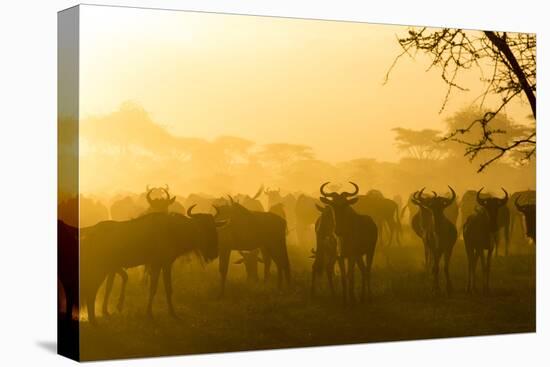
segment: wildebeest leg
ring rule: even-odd
[[[493,241],[494,245],[495,257],[498,257],[498,249],[500,240],[499,235],[499,230],[497,230],[497,232],[491,235],[491,241]]]
[[[118,303],[117,304],[117,309],[120,313],[122,310],[125,298],[125,292],[127,284],[128,279],[128,275],[124,269],[119,269],[118,273],[122,280],[121,289]]]
[[[477,270],[477,263],[480,256],[479,252],[478,250],[474,250],[473,254],[472,275],[472,290],[473,292],[477,292],[476,272]]]
[[[108,275],[106,283],[102,308],[102,313],[104,317],[109,316],[108,307],[109,299],[113,284],[115,275],[116,273],[113,272]]]
[[[271,262],[272,261],[271,257],[268,253],[268,252],[262,249],[262,251],[261,249],[264,265],[264,283],[267,282],[270,276],[270,272]]]
[[[440,290],[439,285],[439,265],[441,254],[437,250],[433,255],[432,273],[433,279],[433,292],[437,294],[438,294]]]
[[[312,298],[314,295],[315,297],[315,285],[316,281],[317,271],[316,267],[317,265],[314,260],[314,262],[312,266],[312,271],[311,286],[311,290],[310,290]]]
[[[388,241],[388,245],[392,245],[393,240],[394,230],[393,222],[389,220],[384,221],[386,222],[388,229],[388,233],[389,237]]]
[[[165,289],[166,299],[168,306],[169,312],[172,317],[177,318],[173,305],[172,296],[172,278],[171,274],[172,268],[172,263],[171,263],[167,265],[165,265],[162,269],[163,277],[163,281]]]
[[[486,265],[486,272],[485,277],[486,289],[486,293],[490,293],[489,282],[490,271],[491,265],[492,250],[490,247],[487,254]]]
[[[334,285],[333,283],[334,271],[335,261],[329,261],[329,262],[326,269],[327,277],[328,282],[330,291],[332,296],[334,297],[335,293]]]
[[[445,263],[444,264],[444,269],[446,280],[446,284],[447,292],[449,295],[453,292],[453,288],[449,272],[450,260],[452,253],[452,247],[445,252],[444,259]]]
[[[483,293],[486,293],[487,289],[486,288],[486,273],[487,271],[485,259],[485,254],[483,249],[480,249],[479,252],[479,256],[481,265],[482,273],[482,285]]]
[[[91,295],[87,298],[86,303],[87,305],[88,319],[91,324],[96,324],[95,309],[95,291],[92,297],[92,295]]]
[[[430,250],[428,244],[428,242],[426,238],[423,238],[424,247],[425,257],[425,264],[426,272],[429,273],[430,269]]]
[[[348,285],[349,299],[351,304],[355,304],[355,296],[354,292],[355,286],[355,278],[354,280],[355,266],[356,259],[353,255],[348,258]]]
[[[368,300],[371,300],[372,296],[371,285],[371,273],[372,265],[374,257],[375,248],[374,246],[368,250],[366,256],[366,274],[367,292],[367,296]]]
[[[150,265],[144,265],[143,268],[142,277],[141,282],[143,284],[141,285],[145,287],[147,283],[148,276],[150,276]]]
[[[473,271],[474,261],[474,256],[475,258],[474,252],[472,249],[466,248],[466,252],[468,265],[468,274],[467,287],[466,291],[469,293],[473,292],[472,291],[472,284],[473,278],[472,280],[474,269]]]
[[[504,229],[505,252],[505,256],[508,256],[509,250],[510,231],[509,224],[507,224],[506,226],[505,224],[503,231]]]
[[[150,319],[151,318],[153,317],[152,308],[153,300],[157,290],[159,277],[160,273],[160,267],[156,265],[154,266],[150,266],[149,268],[150,280],[150,286],[149,297],[147,307],[147,315]]]
[[[228,268],[230,257],[231,250],[225,249],[221,249],[219,253],[219,270],[221,278],[221,279],[220,297],[223,297],[225,292],[225,287],[228,270]]]
[[[338,259],[338,265],[339,265],[342,288],[343,302],[345,305],[347,302],[347,280],[345,263],[345,259],[341,256],[339,256]]]
[[[366,275],[366,269],[364,261],[362,256],[359,256],[357,260],[357,264],[361,273],[361,288],[360,301],[363,302],[365,301],[365,295]]]
[[[284,266],[281,260],[279,259],[278,261],[274,261],[276,262],[277,270],[277,285],[279,290],[281,290],[282,286],[283,274],[284,270]]]

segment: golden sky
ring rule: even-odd
[[[358,23],[294,19],[93,6],[83,6],[81,14],[81,54],[80,105],[81,118],[115,112],[124,101],[134,101],[148,111],[152,119],[175,135],[211,139],[224,135],[239,136],[261,144],[282,142],[310,145],[319,159],[333,162],[362,157],[396,161],[399,157],[393,141],[393,127],[442,129],[445,117],[470,104],[482,91],[477,71],[461,81],[472,90],[467,93],[455,92],[442,115],[438,113],[447,89],[437,69],[425,73],[430,60],[420,55],[414,60],[404,57],[394,70],[388,84],[383,85],[384,77],[393,60],[401,51],[395,37],[406,34],[407,27]],[[515,104],[506,111],[520,122],[529,112],[528,107]]]

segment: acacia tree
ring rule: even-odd
[[[488,95],[498,96],[500,101],[497,106],[483,113],[481,117],[474,119],[464,127],[452,130],[441,139],[455,141],[465,146],[465,156],[472,161],[483,152],[492,153],[489,159],[483,160],[477,172],[483,170],[493,162],[503,157],[508,153],[518,155],[525,161],[534,157],[536,145],[536,128],[528,129],[527,133],[504,144],[500,143],[496,137],[507,132],[490,124],[497,115],[502,112],[506,105],[516,98],[526,99],[531,109],[533,121],[536,117],[536,41],[535,34],[485,31],[467,31],[460,29],[445,28],[436,30],[425,28],[409,28],[408,36],[397,39],[404,52],[396,57],[386,76],[386,82],[391,71],[401,57],[405,55],[414,57],[418,51],[429,55],[432,60],[428,70],[436,67],[441,69],[441,77],[448,86],[440,112],[444,109],[452,90],[467,90],[467,88],[457,82],[460,74],[477,68],[486,87],[479,99],[481,108],[485,108],[484,103]],[[475,139],[465,138],[472,130],[480,128],[481,134]],[[488,76],[486,70],[490,70]]]
[[[410,156],[416,159],[430,159],[428,160],[440,159],[445,156],[447,149],[440,141],[440,131],[431,129],[415,130],[398,127],[391,130],[396,133],[395,140],[395,144],[400,151],[405,152]]]

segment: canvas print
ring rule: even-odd
[[[78,360],[90,360],[252,350],[535,332],[536,182],[536,35],[511,31],[476,30],[101,6],[82,5],[59,12],[58,165],[58,346],[60,354]]]

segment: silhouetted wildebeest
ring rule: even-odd
[[[527,237],[531,239],[536,244],[536,202],[528,202],[525,204],[521,204],[519,203],[523,197],[520,195],[518,195],[515,200],[514,204],[518,212],[522,213],[525,219],[525,228]]]
[[[498,210],[496,218],[497,231],[496,232],[495,255],[498,256],[498,248],[500,241],[500,232],[504,233],[505,253],[508,256],[508,251],[510,239],[510,210],[508,206],[501,206]],[[485,198],[492,197],[488,194],[477,194],[479,193],[473,190],[468,190],[463,195],[461,203],[461,211],[463,226],[470,215],[475,214],[480,205],[477,199],[479,195],[480,198]]]
[[[317,276],[321,276],[326,273],[330,291],[333,296],[335,294],[333,282],[334,274],[334,267],[337,260],[337,239],[335,233],[335,224],[333,212],[330,206],[323,207],[316,204],[317,208],[321,213],[315,224],[316,240],[316,248],[312,250],[312,257],[314,260],[312,267],[311,292],[312,296],[315,295]]]
[[[235,196],[235,200],[241,205],[247,209],[252,211],[256,211],[263,212],[264,210],[263,206],[259,200],[258,201],[259,196],[263,193],[264,189],[263,184],[256,193],[252,197],[248,195],[244,194],[239,194]]]
[[[451,205],[456,198],[456,192],[449,186],[451,197],[447,198],[439,196],[434,191],[434,196],[428,198],[422,197],[423,189],[414,199],[420,206],[429,210],[433,217],[432,235],[433,237],[433,245],[430,252],[432,259],[431,263],[432,267],[433,285],[434,292],[439,293],[439,263],[442,256],[444,257],[444,269],[446,280],[447,293],[451,293],[453,289],[449,273],[450,261],[452,251],[457,239],[457,231],[456,226],[444,215],[444,210]]]
[[[296,200],[292,194],[288,194],[283,197],[280,193],[280,189],[275,190],[271,190],[267,187],[264,192],[268,199],[267,206],[269,211],[273,212],[280,215],[283,214],[282,216],[287,222],[287,228],[295,228],[295,210]]]
[[[412,201],[414,193],[409,196],[407,203],[402,207],[400,216],[402,219],[407,209],[409,212],[409,221],[413,222],[412,221],[413,217],[419,212],[419,207]],[[458,204],[456,198],[451,205],[444,210],[444,214],[452,223],[456,225],[459,213],[459,209]]]
[[[295,228],[298,246],[303,246],[307,245],[307,241],[308,233],[311,229],[318,217],[318,211],[314,205],[319,204],[317,200],[304,194],[300,194],[296,200],[295,211],[295,217],[296,219]]]
[[[410,201],[412,205],[416,205],[419,209],[413,216],[411,220],[411,226],[416,235],[421,238],[424,246],[425,262],[426,270],[429,272],[433,257],[432,252],[435,245],[435,236],[433,216],[429,209],[428,209],[422,205],[418,198],[422,197],[424,189],[417,191],[411,195]]]
[[[146,187],[146,199],[149,206],[145,214],[152,213],[168,212],[168,208],[175,202],[176,198],[175,196],[171,196],[169,192],[169,188],[167,184],[164,188],[149,188],[149,186]],[[161,190],[164,194],[162,197],[152,198],[152,192]]]
[[[346,303],[348,293],[350,302],[355,302],[354,281],[354,274],[355,264],[359,267],[362,276],[361,289],[361,301],[365,300],[365,285],[367,286],[368,296],[371,297],[371,288],[370,275],[376,244],[378,237],[378,229],[374,221],[370,216],[358,214],[352,207],[358,200],[357,195],[359,191],[359,187],[354,183],[350,182],[355,188],[355,192],[325,192],[324,189],[330,182],[325,182],[320,188],[321,195],[320,200],[331,207],[334,214],[335,226],[334,231],[340,243],[338,258],[342,281],[344,303]],[[362,257],[366,255],[366,266]],[[345,262],[347,258],[347,270]]]
[[[500,209],[506,206],[508,199],[508,193],[502,188],[505,194],[504,198],[487,197],[483,198],[481,195],[482,187],[476,194],[477,203],[481,206],[467,218],[463,228],[463,234],[468,261],[468,284],[467,289],[469,292],[475,289],[475,275],[478,258],[480,260],[484,279],[483,284],[484,293],[489,291],[489,277],[492,253],[496,246],[499,228],[498,223],[498,214]],[[485,258],[485,250],[487,250],[487,255]]]
[[[102,222],[87,230],[86,234],[81,237],[80,255],[81,265],[80,273],[82,290],[81,294],[86,303],[90,322],[95,322],[95,298],[99,287],[107,275],[122,268],[128,268],[149,264],[151,277],[149,297],[147,307],[147,315],[152,318],[152,302],[157,289],[159,276],[162,270],[168,308],[170,315],[176,317],[172,302],[172,281],[171,272],[173,263],[180,255],[195,253],[207,263],[218,256],[218,239],[216,227],[225,225],[224,221],[215,221],[213,216],[209,214],[192,214],[193,207],[189,207],[187,214],[189,218],[177,213],[151,213],[132,220],[120,222],[110,221]]]
[[[239,251],[241,258],[235,261],[234,264],[240,264],[244,265],[247,275],[247,280],[252,282],[256,282],[259,280],[258,273],[258,263],[263,263],[263,261],[259,255],[259,248],[251,251]]]
[[[387,245],[391,245],[394,237],[397,244],[400,244],[400,239],[401,225],[399,215],[398,205],[393,200],[385,198],[379,190],[371,190],[365,195],[361,195],[357,196],[358,200],[353,207],[359,214],[368,215],[375,221],[379,232],[379,236],[382,237],[382,231],[387,228],[389,237]]]
[[[217,207],[216,219],[229,220],[229,224],[219,230],[219,269],[221,277],[220,297],[224,295],[230,255],[232,250],[250,251],[260,248],[264,263],[264,280],[268,279],[271,259],[275,262],[278,272],[278,284],[280,289],[283,277],[288,285],[290,281],[290,267],[286,244],[286,221],[273,213],[258,211],[252,211],[247,209],[242,205],[230,199],[230,204]]]
[[[91,227],[83,228],[79,229],[68,225],[58,219],[58,264],[63,264],[58,269],[58,278],[64,290],[66,303],[66,317],[70,319],[74,309],[79,307],[79,261],[79,236],[85,236]],[[117,307],[120,311],[124,303],[125,289],[128,278],[127,274],[123,268],[115,269],[109,276],[111,283],[107,287],[103,305],[103,311],[104,315],[108,314],[107,310],[108,298],[112,287],[112,283],[115,273],[119,275],[122,279],[122,286]]]
[[[61,220],[58,220],[57,225],[58,247],[57,255],[58,259],[58,280],[63,288],[63,292],[65,296],[65,303],[66,307],[65,318],[71,320],[73,310],[79,306],[79,238],[78,228],[68,225]],[[60,291],[58,291],[58,313],[62,315]]]
[[[518,225],[523,239],[525,235],[526,237],[527,230],[524,226],[523,215],[516,206],[515,203],[521,195],[521,201],[530,203],[532,202],[536,202],[536,191],[532,190],[526,190],[512,193],[508,202],[508,207],[510,211],[510,233],[514,233],[514,231]]]

